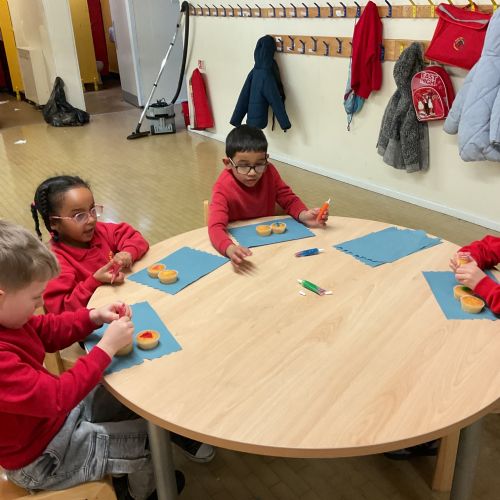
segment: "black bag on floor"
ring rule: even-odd
[[[80,126],[89,122],[90,115],[84,111],[74,107],[67,102],[64,89],[64,82],[60,77],[56,77],[52,93],[49,99],[43,108],[42,112],[45,120],[47,123],[57,127],[66,126]]]

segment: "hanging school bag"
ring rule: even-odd
[[[418,121],[423,122],[437,120],[442,120],[447,117],[455,96],[454,89],[450,78],[445,69],[439,66],[428,66],[423,70],[415,74],[411,81],[411,88],[413,104]]]
[[[425,53],[426,59],[467,69],[471,69],[481,55],[487,28],[491,15],[446,4],[439,4],[436,11],[439,17],[437,26],[430,44]]]

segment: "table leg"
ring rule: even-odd
[[[479,420],[461,430],[455,467],[450,500],[471,500],[475,473],[480,447],[480,439],[482,419]]]
[[[158,500],[174,500],[178,498],[174,469],[174,465],[172,451],[170,435],[169,431],[155,425],[148,421],[148,431],[154,469],[156,484]]]

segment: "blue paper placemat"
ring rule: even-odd
[[[134,324],[136,334],[143,330],[157,330],[160,334],[160,340],[158,345],[155,349],[149,350],[141,350],[135,344],[133,350],[130,354],[123,356],[115,356],[105,373],[108,374],[143,363],[144,359],[155,359],[183,349],[172,335],[160,318],[148,302],[141,302],[130,306],[132,310],[132,320]],[[86,338],[84,342],[87,352],[99,342],[104,332],[110,326],[107,323]]]
[[[173,295],[205,275],[208,274],[229,261],[229,259],[202,251],[187,247],[183,247],[157,262],[164,264],[169,269],[178,271],[178,281],[172,284],[163,284],[157,279],[149,277],[147,272],[147,268],[140,271],[129,276],[128,279],[154,288]]]
[[[362,237],[358,238],[335,245],[333,247],[351,255],[362,262],[373,267],[394,261],[418,251],[441,243],[441,239],[428,237],[425,232],[421,230],[401,229],[395,227],[391,227],[377,232],[370,233]]]
[[[282,218],[263,222],[229,229],[228,231],[237,241],[241,245],[247,247],[255,247],[316,236],[315,234],[302,224],[292,218]],[[279,222],[286,223],[287,227],[285,232],[281,234],[272,234],[268,236],[261,236],[256,233],[256,226],[264,224],[269,225]]]
[[[422,272],[429,285],[438,303],[447,319],[485,319],[494,320],[499,319],[490,310],[485,307],[479,314],[473,314],[465,312],[461,309],[460,301],[454,298],[453,290],[454,286],[458,285],[455,276],[452,272]],[[491,273],[487,272],[489,276],[495,279]]]

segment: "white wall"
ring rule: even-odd
[[[468,220],[500,231],[500,198],[499,194],[500,164],[489,162],[463,163],[459,157],[456,136],[449,136],[442,131],[442,122],[429,124],[430,146],[430,168],[428,172],[408,174],[404,171],[396,170],[382,162],[375,149],[383,112],[396,87],[392,75],[394,62],[383,62],[383,85],[381,91],[372,94],[359,114],[355,115],[350,133],[346,129],[346,116],[342,105],[348,69],[348,58],[277,54],[276,59],[280,68],[286,94],[286,107],[293,127],[285,135],[277,125],[273,133],[269,125],[265,132],[270,144],[270,153],[273,157],[321,174]],[[257,39],[266,34],[294,34],[328,36],[352,36],[355,19],[239,19],[192,16],[190,59],[187,74],[191,74],[199,59],[205,60],[207,84],[213,110],[216,127],[209,131],[213,137],[223,140],[231,128],[229,121],[242,85],[247,74],[253,66],[253,53]],[[413,19],[384,19],[384,38],[430,40],[437,20]],[[451,74],[456,90],[462,85],[465,72],[457,68],[447,68]]]
[[[67,0],[8,0],[17,47],[27,47],[41,49],[44,56],[50,88],[52,88],[56,76],[60,76],[64,81],[67,100],[74,106],[85,110],[85,105],[75,45],[70,11]]]
[[[111,0],[110,4],[117,43],[117,52],[120,75],[125,99],[136,105],[143,106],[147,100],[160,69],[161,63],[165,56],[174,35],[180,7],[178,1],[162,0]],[[177,86],[182,58],[183,36],[183,25],[170,54],[165,68],[154,94],[153,102],[160,98],[165,98],[169,103],[174,96]],[[178,100],[186,100],[187,94],[183,84]]]

